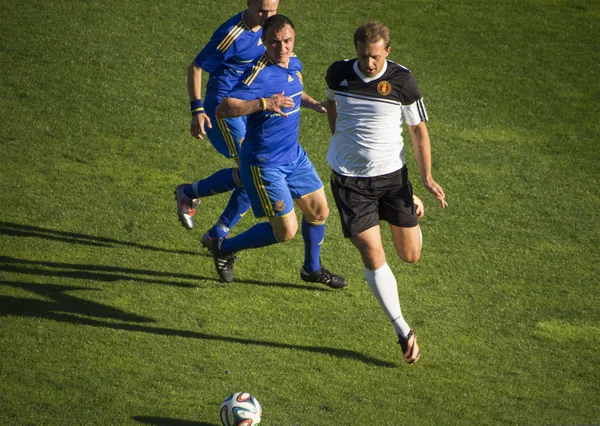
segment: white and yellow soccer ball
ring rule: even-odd
[[[220,409],[220,418],[223,426],[252,426],[257,425],[260,423],[262,415],[262,407],[258,400],[252,395],[246,392],[238,392],[228,396],[223,402]]]

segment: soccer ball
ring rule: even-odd
[[[245,392],[237,392],[227,397],[223,402],[220,409],[220,417],[223,426],[252,426],[257,425],[260,423],[262,415],[262,409],[261,405],[257,399],[249,393]]]

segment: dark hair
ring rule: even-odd
[[[291,20],[285,16],[281,14],[277,14],[268,18],[263,25],[262,30],[262,38],[265,39],[266,35],[269,30],[276,32],[280,30],[287,25],[291,26],[291,27],[295,32],[295,28]]]
[[[377,21],[371,21],[362,25],[355,31],[354,36],[354,44],[356,48],[358,42],[365,44],[369,44],[378,42],[381,38],[384,42],[386,50],[390,47],[391,37],[390,30],[386,26],[381,23]]]

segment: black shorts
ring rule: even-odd
[[[384,220],[395,226],[408,228],[419,225],[413,198],[412,186],[408,178],[408,171],[405,165],[402,169],[386,175],[371,177],[355,177],[345,176],[332,172],[331,181],[331,188],[340,217],[343,231],[345,238],[353,237],[370,228],[379,224],[380,220]]]

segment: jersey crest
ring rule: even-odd
[[[280,200],[276,202],[274,208],[275,206],[275,210],[278,210],[276,211],[281,212],[285,210],[285,204],[283,200]]]
[[[391,84],[387,81],[381,81],[377,86],[377,91],[380,95],[385,96],[389,95],[391,92],[392,88]]]

